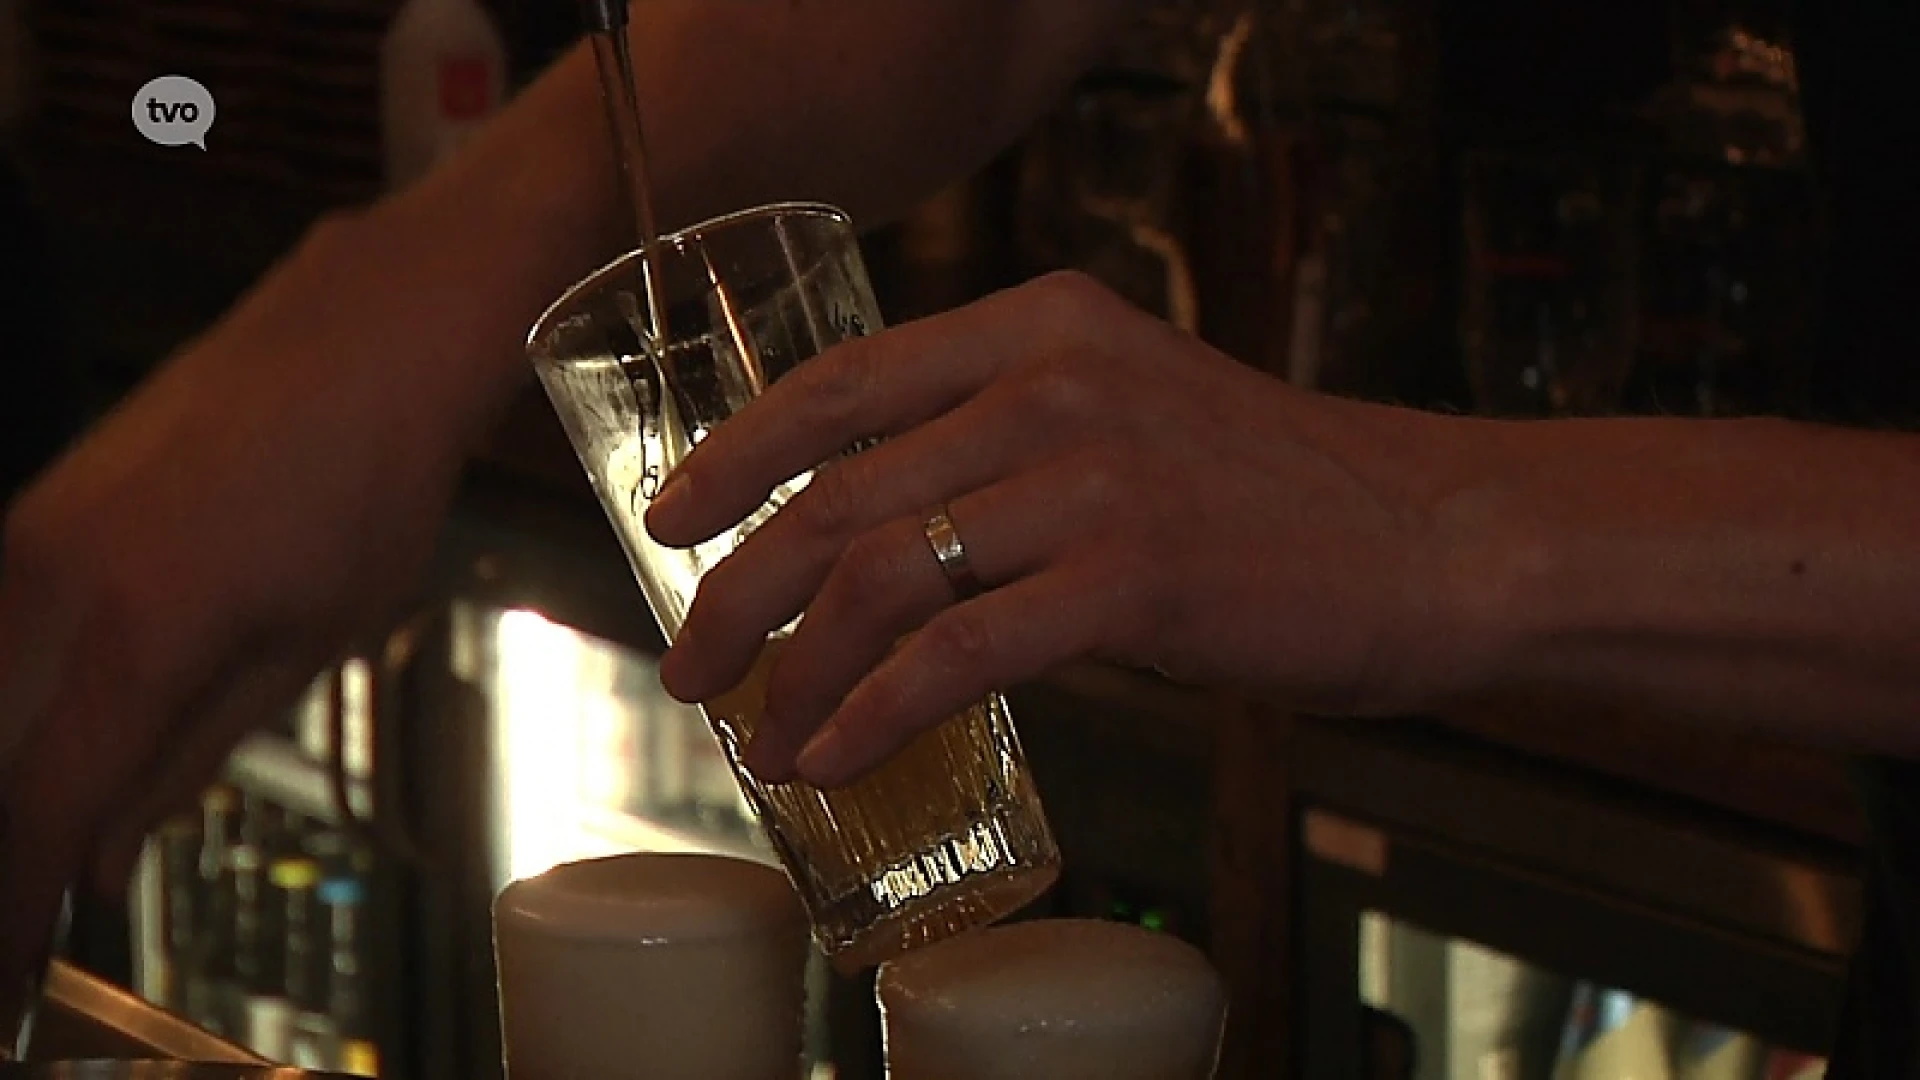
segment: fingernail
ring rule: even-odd
[[[685,704],[698,704],[697,698],[679,692],[679,686],[683,680],[683,676],[678,670],[684,662],[680,657],[677,645],[670,645],[662,655],[658,664],[658,673],[662,689],[675,699]]]
[[[837,725],[830,722],[807,743],[798,756],[796,764],[800,775],[810,783],[818,787],[833,787],[844,783],[850,762],[850,749]]]
[[[689,501],[688,490],[690,484],[684,469],[676,469],[669,476],[662,490],[651,502],[645,516],[649,531],[653,530],[657,523],[665,523],[670,527],[676,516],[683,514]]]

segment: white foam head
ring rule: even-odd
[[[1040,1076],[1058,1080],[1200,1080],[1213,1076],[1227,1009],[1224,983],[1199,951],[1171,936],[1123,924],[1088,920],[1041,920],[1001,926],[960,936],[909,953],[881,967],[877,987],[892,1080],[1010,1080]]]
[[[788,880],[776,870],[744,860],[688,854],[636,854],[569,864],[507,886],[495,903],[494,924],[507,1069],[512,1080],[571,1080],[576,1077],[627,1076],[792,1080],[799,1073],[809,924]]]

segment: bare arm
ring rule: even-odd
[[[720,212],[779,199],[819,199],[847,208],[864,226],[877,224],[987,161],[1052,104],[1138,3],[1134,0],[782,0],[645,0],[634,5],[630,32],[663,228],[686,224]],[[358,226],[401,259],[419,263],[415,282],[386,317],[404,319],[406,310],[459,310],[433,364],[458,366],[472,386],[465,418],[479,422],[523,373],[518,340],[542,307],[574,279],[622,249],[628,229],[614,195],[612,165],[592,55],[577,47],[518,99],[465,154],[415,188],[377,208]]]
[[[41,946],[61,891],[98,854],[101,881],[120,881],[151,824],[204,782],[242,733],[287,704],[352,634],[384,626],[426,562],[465,452],[524,376],[520,340],[544,304],[624,242],[591,57],[576,51],[536,83],[455,160],[408,192],[323,223],[214,327],[175,357],[8,508],[0,554],[0,790],[0,1026],[26,960]],[[641,0],[632,25],[663,217],[671,224],[766,199],[825,198],[871,224],[990,157],[1044,110],[1130,7],[1125,0]]]
[[[1720,724],[1749,725],[1895,755],[1920,754],[1920,436],[1840,430],[1776,421],[1597,420],[1549,424],[1480,425],[1473,450],[1453,460],[1472,476],[1442,503],[1440,530],[1450,551],[1447,593],[1465,639],[1480,643],[1482,688],[1544,688],[1586,692]]]
[[[1920,436],[1849,431],[1780,422],[1613,419],[1519,423],[1446,416],[1304,393],[1237,364],[1072,275],[1041,280],[961,310],[842,346],[797,370],[704,441],[649,511],[648,526],[662,543],[693,544],[732,526],[778,482],[867,432],[893,438],[821,475],[707,578],[660,670],[668,689],[685,700],[706,700],[738,683],[769,632],[806,613],[768,681],[767,716],[747,757],[764,775],[840,783],[982,694],[1088,655],[1156,668],[1193,683],[1239,688],[1291,708],[1346,715],[1406,716],[1501,690],[1577,693],[1630,702],[1737,731],[1763,728],[1896,755],[1920,753]],[[945,503],[986,592],[956,596],[922,534],[925,507]]]

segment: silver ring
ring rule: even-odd
[[[958,599],[965,599],[978,594],[982,589],[980,581],[973,571],[967,551],[951,518],[948,506],[943,505],[925,522],[924,532],[935,557]]]

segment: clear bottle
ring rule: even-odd
[[[382,133],[388,186],[395,189],[409,185],[458,148],[504,102],[508,53],[493,19],[477,0],[409,0],[397,14],[381,46],[381,87]]]

